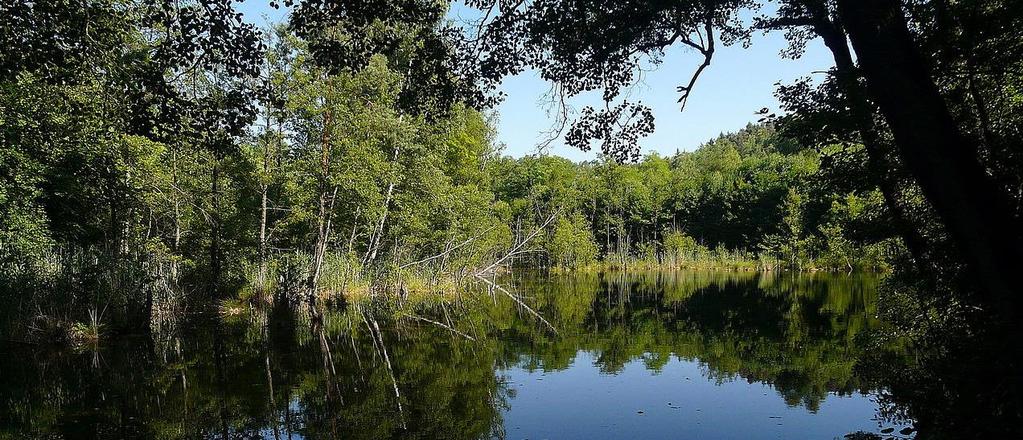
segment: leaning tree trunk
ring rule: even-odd
[[[978,146],[962,134],[951,115],[928,70],[927,64],[915,46],[899,0],[838,0],[840,19],[851,40],[867,84],[867,90],[890,126],[900,158],[917,180],[926,198],[930,201],[978,282],[982,301],[995,312],[1010,320],[1019,315],[1021,299],[1013,279],[1023,256],[1023,241],[1007,195],[990,178],[980,160]]]
[[[892,172],[890,161],[886,160],[886,147],[881,140],[874,118],[874,111],[870,106],[857,69],[848,45],[847,36],[842,28],[831,20],[824,0],[806,2],[814,32],[818,34],[832,53],[836,68],[835,72],[837,81],[846,95],[850,113],[855,123],[863,145],[867,152],[869,170],[877,179],[886,207],[891,214],[894,228],[906,245],[918,267],[922,272],[927,270],[926,253],[927,241],[916,228],[898,200],[898,177]]]

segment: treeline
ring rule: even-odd
[[[60,59],[60,70],[32,66],[30,59],[4,58],[0,90],[0,290],[11,301],[2,322],[34,321],[43,334],[89,336],[101,320],[142,328],[192,301],[279,296],[316,303],[381,289],[405,292],[453,287],[458,279],[516,265],[552,269],[671,267],[777,268],[843,270],[882,268],[899,247],[887,229],[879,193],[871,186],[837,185],[821,172],[821,161],[832,154],[804,148],[766,125],[753,125],[672,157],[650,154],[637,163],[623,165],[607,159],[578,163],[551,156],[502,157],[489,117],[460,103],[432,113],[413,109],[425,102],[409,92],[417,86],[409,66],[420,47],[410,34],[391,53],[369,56],[365,67],[340,69],[315,61],[310,40],[283,26],[262,34],[260,44],[249,44],[261,34],[251,27],[197,7],[164,11],[166,21],[209,20],[210,51],[191,53],[171,29],[149,23],[146,6],[120,7],[98,3],[91,19],[97,33],[89,43],[105,49],[88,58]],[[237,58],[220,56],[242,42],[260,50]],[[223,25],[234,34],[215,34]]]
[[[500,228],[489,183],[487,160],[493,159],[491,126],[482,114],[459,104],[437,114],[407,111],[402,103],[410,81],[391,67],[401,55],[372,57],[364,68],[337,72],[312,62],[306,41],[285,28],[276,28],[259,46],[264,50],[253,74],[239,79],[223,73],[221,65],[166,71],[159,80],[173,89],[169,97],[150,96],[148,91],[125,90],[132,69],[148,68],[161,44],[141,42],[145,27],[130,21],[120,29],[128,52],[94,60],[61,78],[41,76],[27,69],[4,76],[0,90],[0,177],[0,291],[14,302],[4,322],[40,318],[34,327],[65,335],[71,323],[112,319],[129,326],[147,326],[161,311],[172,311],[188,301],[230,298],[242,287],[253,293],[295,293],[310,301],[368,283],[367,267],[379,273],[438,254],[471,235],[475,244],[437,258],[441,266],[474,266],[497,258],[496,253],[508,240],[506,228]],[[152,117],[147,126],[137,119]]]
[[[579,268],[599,263],[606,267],[715,267],[753,269],[788,268],[802,270],[882,269],[901,248],[884,225],[886,213],[878,190],[868,187],[861,189],[837,182],[821,168],[821,159],[830,160],[847,149],[820,152],[802,147],[767,125],[750,125],[739,132],[721,135],[692,151],[664,157],[652,152],[634,164],[620,164],[606,159],[578,164],[556,157],[501,158],[493,163],[494,191],[499,201],[509,205],[515,237],[531,229],[556,212],[550,231],[541,237],[543,251],[521,258],[533,266]]]

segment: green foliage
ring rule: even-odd
[[[722,135],[692,152],[683,152],[667,158],[652,153],[635,164],[619,164],[610,160],[573,164],[561,158],[528,157],[517,160],[501,159],[492,165],[495,195],[511,207],[515,231],[528,231],[542,223],[548,214],[557,210],[580,214],[584,221],[572,220],[571,225],[586,224],[605,265],[613,267],[661,266],[676,267],[716,267],[741,269],[776,268],[846,270],[851,265],[858,269],[878,269],[900,248],[886,224],[887,214],[877,190],[870,187],[857,192],[835,187],[819,173],[819,154],[796,147],[793,141],[777,134],[771,126],[752,125],[737,133]],[[540,266],[570,265],[549,250],[547,255],[535,255],[517,261]],[[833,204],[849,208],[833,212],[827,209]],[[567,230],[566,223],[559,221],[554,229]],[[849,231],[836,237],[836,227]]]
[[[316,54],[327,35],[296,34],[281,25],[265,35],[258,79],[236,72],[188,70],[166,85],[182,95],[180,116],[138,125],[136,101],[108,75],[86,68],[74,71],[74,81],[55,84],[28,68],[0,82],[0,176],[0,266],[9,285],[28,278],[36,288],[8,294],[28,296],[25,307],[48,310],[68,321],[85,322],[84,309],[117,305],[112,317],[131,316],[143,327],[155,311],[174,308],[160,301],[200,301],[234,295],[255,302],[302,294],[330,298],[372,290],[374,283],[426,291],[496,263],[579,270],[600,262],[611,267],[720,267],[752,269],[783,265],[793,267],[874,267],[862,261],[885,255],[861,250],[876,239],[855,232],[884,218],[864,216],[863,193],[838,193],[815,181],[820,158],[778,134],[771,126],[757,125],[713,139],[695,151],[664,157],[651,153],[632,165],[605,159],[581,164],[550,156],[500,157],[492,118],[461,103],[441,112],[418,112],[406,101],[419,87],[403,63],[423,55],[411,39],[344,69],[324,62]],[[180,36],[170,32],[147,44],[140,23],[127,23],[126,44],[142,53],[160,54],[159,47]],[[148,58],[103,61],[127,70],[150,68]],[[75,301],[60,303],[59,287],[73,279]],[[180,298],[183,291],[202,292]]]
[[[579,269],[595,262],[597,255],[597,247],[594,242],[593,235],[589,228],[585,219],[580,213],[574,213],[559,219],[554,227],[548,248],[549,257],[556,267],[571,269]]]
[[[679,267],[683,266],[688,262],[706,260],[709,253],[707,248],[698,244],[694,238],[680,231],[674,229],[667,232],[664,236],[663,242],[665,263],[671,267]]]

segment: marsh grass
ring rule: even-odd
[[[617,252],[609,254],[603,259],[574,267],[552,267],[551,271],[557,273],[616,271],[683,270],[709,270],[752,271],[771,271],[786,268],[784,261],[769,255],[741,249],[733,250],[721,246],[711,249],[694,243],[689,247],[670,249],[647,247],[632,253]]]
[[[8,306],[0,307],[0,326],[5,340],[39,344],[60,344],[74,346],[94,344],[114,333],[142,333],[150,331],[152,323],[174,319],[183,307],[184,290],[171,267],[174,263],[167,254],[142,248],[128,252],[119,250],[54,247],[38,257],[28,271],[3,272],[0,276],[0,301]]]
[[[324,258],[320,276],[314,291],[319,302],[327,305],[337,303],[342,298],[346,301],[362,302],[377,298],[399,298],[405,301],[428,297],[457,298],[467,286],[472,285],[472,271],[464,270],[448,271],[429,265],[400,265],[396,263],[388,263],[370,268],[364,266],[357,256],[346,253],[328,253]],[[307,288],[308,272],[309,255],[295,254],[267,262],[262,273],[258,264],[244,264],[244,281],[235,301],[223,301],[217,306],[221,315],[232,315],[240,313],[239,307],[243,304],[256,305],[267,305],[283,300],[300,303],[300,297]]]
[[[88,319],[84,321],[78,321],[40,312],[33,316],[28,327],[28,341],[34,343],[42,345],[64,345],[76,348],[98,345],[104,339],[106,332],[106,326],[103,322],[103,312],[93,308],[88,311]]]
[[[316,288],[317,301],[326,304],[335,304],[344,301],[363,302],[380,298],[397,298],[404,301],[420,298],[457,298],[481,284],[474,271],[463,268],[456,270],[445,270],[441,267],[429,265],[402,265],[392,261],[366,268],[358,256],[346,253],[327,253]],[[647,247],[631,253],[618,252],[609,254],[602,260],[593,260],[568,267],[554,266],[537,268],[530,266],[516,267],[528,270],[539,270],[558,274],[607,272],[700,270],[738,272],[766,272],[792,270],[809,272],[824,271],[845,271],[845,267],[833,268],[824,264],[805,263],[795,268],[784,260],[765,252],[759,253],[742,249],[731,249],[721,246],[711,249],[690,240],[668,247]],[[304,283],[308,276],[309,255],[296,254],[268,262],[263,273],[259,272],[258,265],[246,265],[246,283],[237,297],[250,304],[271,304],[275,298],[289,297],[297,298],[295,292],[305,290]],[[221,304],[221,315],[241,313],[235,303]],[[513,268],[502,266],[493,271],[503,273]]]

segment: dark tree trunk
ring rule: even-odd
[[[828,49],[832,52],[836,67],[835,76],[847,97],[850,113],[857,126],[860,137],[868,156],[868,166],[871,172],[876,178],[886,206],[892,217],[894,228],[906,245],[921,272],[927,272],[926,252],[927,242],[914,225],[898,200],[898,177],[892,171],[892,164],[886,159],[888,146],[883,143],[874,119],[875,111],[870,105],[860,80],[860,76],[849,48],[847,36],[842,28],[832,21],[825,2],[821,0],[807,3],[813,29],[822,39]]]
[[[879,107],[892,131],[900,158],[917,180],[924,194],[934,207],[976,278],[984,304],[1007,319],[1019,315],[1020,298],[1012,280],[1023,258],[1019,229],[1007,197],[988,175],[980,161],[977,145],[960,132],[928,71],[927,64],[915,46],[898,0],[838,0],[841,21],[851,40],[867,84],[868,92]]]

